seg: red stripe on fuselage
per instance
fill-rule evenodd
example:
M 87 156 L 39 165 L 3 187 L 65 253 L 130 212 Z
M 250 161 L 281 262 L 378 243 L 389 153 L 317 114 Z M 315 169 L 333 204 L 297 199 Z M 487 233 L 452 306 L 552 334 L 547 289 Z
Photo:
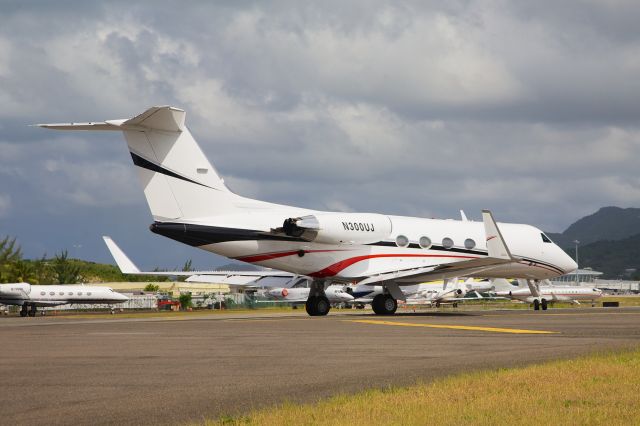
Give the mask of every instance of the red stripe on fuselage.
M 377 258 L 402 257 L 411 257 L 434 258 L 445 258 L 468 259 L 475 259 L 479 257 L 475 256 L 466 256 L 444 255 L 411 254 L 375 254 L 373 255 L 368 255 L 358 256 L 343 260 L 314 273 L 308 274 L 310 276 L 318 278 L 324 278 L 334 276 L 343 270 L 356 263 L 366 260 Z
M 304 254 L 311 253 L 327 252 L 344 251 L 342 250 L 297 250 L 293 251 L 275 252 L 256 255 L 241 257 L 236 258 L 236 260 L 251 263 L 274 259 L 288 256 L 297 255 L 302 251 Z

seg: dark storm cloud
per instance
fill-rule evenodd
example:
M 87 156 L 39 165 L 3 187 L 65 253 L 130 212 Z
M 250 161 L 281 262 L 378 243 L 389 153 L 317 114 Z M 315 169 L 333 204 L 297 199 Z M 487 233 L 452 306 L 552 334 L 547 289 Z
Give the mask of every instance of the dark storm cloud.
M 453 217 L 461 207 L 477 219 L 480 208 L 492 208 L 500 219 L 527 222 L 558 231 L 579 217 L 605 205 L 637 206 L 640 201 L 640 184 L 634 159 L 640 158 L 640 34 L 636 29 L 640 8 L 633 2 L 342 2 L 190 2 L 188 6 L 167 2 L 65 2 L 30 4 L 3 1 L 0 31 L 0 179 L 0 234 L 18 235 L 30 257 L 78 245 L 89 259 L 109 260 L 98 236 L 109 232 L 146 265 L 176 265 L 193 256 L 201 266 L 210 258 L 146 232 L 150 218 L 120 134 L 60 133 L 25 126 L 34 122 L 85 121 L 131 117 L 151 105 L 171 104 L 186 108 L 191 130 L 231 187 L 241 194 L 319 209 L 362 210 L 433 217 Z

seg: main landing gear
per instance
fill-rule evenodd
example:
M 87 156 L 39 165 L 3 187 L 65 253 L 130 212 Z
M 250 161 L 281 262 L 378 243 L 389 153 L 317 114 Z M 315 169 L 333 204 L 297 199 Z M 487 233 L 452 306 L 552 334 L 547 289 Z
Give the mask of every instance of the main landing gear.
M 547 310 L 548 308 L 548 303 L 546 299 L 543 298 L 539 300 L 538 299 L 534 299 L 533 303 L 534 307 L 534 310 L 538 310 L 542 309 L 543 310 Z
M 27 303 L 24 303 L 21 308 L 20 315 L 22 317 L 26 317 L 27 315 L 31 317 L 35 317 L 37 312 L 37 308 L 36 305 L 31 305 L 31 309 L 27 309 L 30 307 Z
M 329 301 L 324 292 L 325 286 L 323 281 L 312 281 L 310 289 L 309 296 L 305 304 L 305 309 L 310 316 L 324 316 L 328 314 L 331 308 Z
M 392 315 L 396 312 L 397 308 L 397 302 L 391 295 L 387 294 L 380 294 L 375 296 L 372 302 L 372 308 L 375 314 L 380 315 Z

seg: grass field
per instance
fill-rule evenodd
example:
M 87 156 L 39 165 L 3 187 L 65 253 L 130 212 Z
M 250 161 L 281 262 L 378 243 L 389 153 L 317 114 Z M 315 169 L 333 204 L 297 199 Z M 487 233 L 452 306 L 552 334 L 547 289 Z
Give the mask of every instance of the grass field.
M 241 417 L 225 417 L 205 422 L 206 425 L 422 425 L 436 424 L 449 425 L 471 424 L 475 425 L 512 424 L 613 425 L 640 424 L 640 349 L 626 352 L 599 354 L 568 360 L 557 361 L 520 368 L 483 371 L 444 378 L 428 384 L 420 384 L 410 387 L 366 391 L 352 395 L 337 396 L 314 404 L 288 404 L 253 412 Z

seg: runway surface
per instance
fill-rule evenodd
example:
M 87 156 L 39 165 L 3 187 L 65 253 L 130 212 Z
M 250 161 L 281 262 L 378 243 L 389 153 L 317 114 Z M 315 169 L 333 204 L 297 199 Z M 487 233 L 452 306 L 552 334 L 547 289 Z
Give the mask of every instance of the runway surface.
M 0 376 L 4 385 L 0 397 L 0 423 L 5 424 L 172 424 L 239 413 L 289 400 L 311 402 L 326 396 L 368 388 L 411 384 L 452 373 L 476 369 L 514 366 L 608 349 L 634 347 L 640 343 L 640 309 L 608 309 L 585 309 L 522 311 L 432 312 L 381 317 L 358 311 L 346 313 L 331 312 L 328 317 L 308 317 L 302 313 L 213 315 L 197 315 L 168 318 L 120 318 L 116 317 L 36 318 L 0 317 Z

